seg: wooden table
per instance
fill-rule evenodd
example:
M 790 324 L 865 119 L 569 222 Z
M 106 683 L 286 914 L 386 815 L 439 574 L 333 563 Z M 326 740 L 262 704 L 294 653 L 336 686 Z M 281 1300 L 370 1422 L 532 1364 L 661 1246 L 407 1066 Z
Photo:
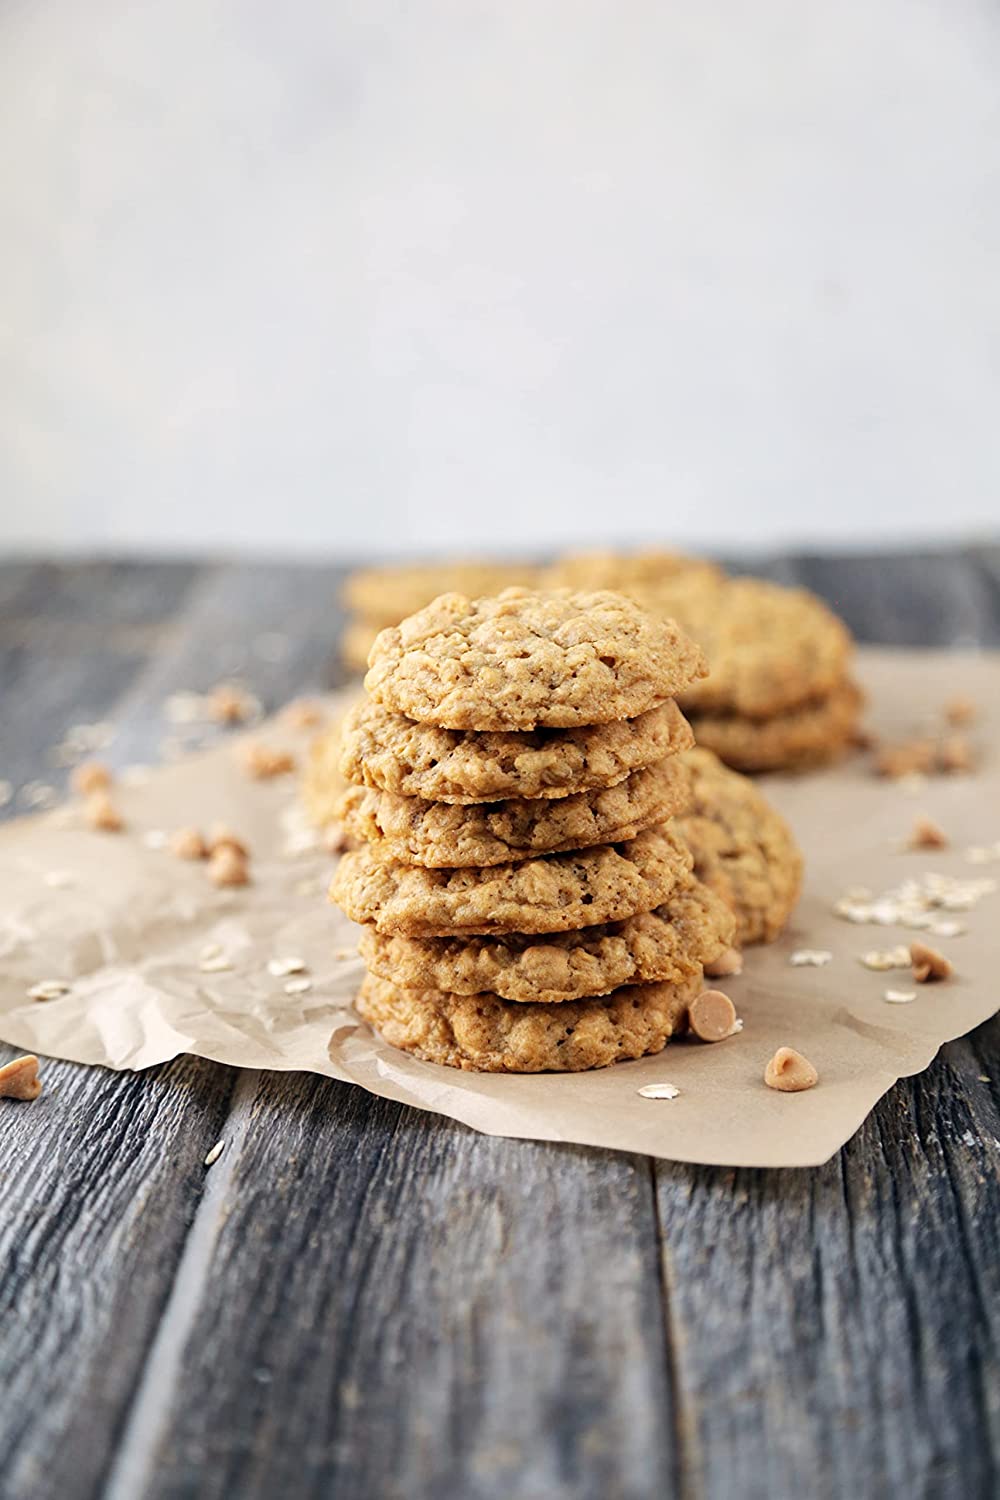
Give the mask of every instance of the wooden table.
M 39 1103 L 0 1108 L 0 1495 L 5 1500 L 270 1500 L 276 1496 L 385 1500 L 629 1500 L 650 1497 L 989 1497 L 1000 1483 L 1000 1021 L 946 1048 L 926 1074 L 896 1086 L 840 1156 L 820 1170 L 775 1172 L 698 1169 L 580 1148 L 493 1139 L 319 1078 L 238 1072 L 186 1057 L 136 1077 L 49 1062 Z M 269 705 L 331 682 L 338 624 L 336 569 L 104 563 L 0 568 L 0 776 L 61 782 L 43 758 L 70 724 L 113 719 L 117 763 L 157 759 L 165 695 L 242 671 Z M 773 560 L 757 570 L 817 588 L 871 642 L 1000 645 L 1000 548 L 945 555 Z M 203 1158 L 220 1138 L 228 1149 L 209 1170 Z

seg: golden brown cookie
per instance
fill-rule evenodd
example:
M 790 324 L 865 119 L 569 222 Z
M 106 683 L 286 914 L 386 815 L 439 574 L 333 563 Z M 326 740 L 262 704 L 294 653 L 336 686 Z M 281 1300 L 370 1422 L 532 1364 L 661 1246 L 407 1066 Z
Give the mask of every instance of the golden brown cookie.
M 634 717 L 675 696 L 707 671 L 701 652 L 671 621 L 655 619 L 623 596 L 611 593 L 536 592 L 510 588 L 498 596 L 473 600 L 459 594 L 442 595 L 430 606 L 378 635 L 364 687 L 384 707 L 415 720 L 455 729 L 518 731 L 543 726 L 568 728 Z
M 711 751 L 699 747 L 682 757 L 692 773 L 693 793 L 691 808 L 673 824 L 692 850 L 695 874 L 734 910 L 737 925 L 737 945 L 771 941 L 781 932 L 798 898 L 804 862 L 789 826 L 754 783 L 723 765 Z
M 356 1005 L 360 1014 L 372 1024 L 389 1044 L 429 1062 L 473 1071 L 530 1073 L 581 1071 L 661 1051 L 670 1038 L 685 1028 L 687 1007 L 701 987 L 701 976 L 679 986 L 656 984 L 631 986 L 601 998 L 582 999 L 555 1006 L 511 1003 L 489 994 L 463 996 L 430 990 L 403 989 L 375 975 L 366 975 Z
M 346 581 L 341 593 L 345 605 L 372 627 L 372 639 L 378 629 L 397 624 L 405 617 L 423 608 L 442 593 L 458 592 L 474 598 L 497 593 L 510 586 L 535 587 L 538 581 L 539 567 L 528 562 L 457 558 L 438 562 L 414 563 L 357 570 Z
M 424 938 L 380 934 L 372 927 L 364 927 L 359 947 L 369 970 L 401 986 L 467 995 L 488 992 L 515 1003 L 550 1004 L 605 994 L 630 984 L 657 982 L 684 985 L 732 943 L 736 920 L 727 904 L 700 882 L 693 882 L 656 910 L 617 922 L 549 935 L 510 934 L 496 937 Z
M 347 621 L 341 636 L 341 661 L 346 670 L 354 675 L 363 675 L 367 669 L 369 653 L 381 626 L 373 625 L 363 619 Z
M 647 549 L 633 553 L 619 553 L 608 551 L 592 551 L 569 554 L 561 558 L 546 571 L 543 586 L 548 588 L 567 587 L 575 589 L 596 590 L 608 589 L 628 594 L 635 590 L 654 589 L 664 584 L 688 583 L 693 580 L 711 583 L 721 580 L 724 575 L 718 566 L 706 560 L 663 549 Z
M 635 773 L 613 787 L 557 799 L 507 800 L 468 806 L 434 802 L 361 787 L 349 787 L 337 803 L 336 818 L 350 835 L 375 844 L 378 858 L 430 867 L 487 867 L 545 854 L 631 840 L 646 828 L 664 822 L 689 801 L 688 774 L 676 757 Z
M 541 857 L 485 869 L 429 869 L 380 861 L 369 846 L 344 855 L 334 877 L 330 895 L 353 920 L 374 925 L 380 932 L 430 936 L 517 932 L 556 932 L 626 917 L 661 906 L 680 885 L 684 885 L 693 861 L 689 849 L 669 827 L 663 830 L 647 830 L 630 842 Z
M 364 697 L 348 714 L 344 722 L 341 771 L 348 781 L 405 796 L 419 796 L 431 801 L 467 804 L 513 798 L 560 798 L 574 793 L 613 786 L 635 772 L 691 746 L 694 734 L 672 700 L 633 719 L 575 729 L 480 733 L 442 729 L 414 722 Z
M 746 772 L 773 770 L 803 770 L 832 760 L 850 748 L 856 734 L 863 696 L 854 683 L 845 679 L 828 694 L 768 718 L 752 718 L 737 714 L 692 714 L 692 721 L 698 745 L 711 749 L 730 766 Z

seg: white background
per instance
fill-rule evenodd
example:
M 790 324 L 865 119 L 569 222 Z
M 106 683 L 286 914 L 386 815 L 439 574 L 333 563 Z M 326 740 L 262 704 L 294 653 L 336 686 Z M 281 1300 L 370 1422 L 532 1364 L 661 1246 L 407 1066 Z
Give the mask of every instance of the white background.
M 417 0 L 289 0 L 7 0 L 0 17 L 0 541 L 18 548 L 225 550 L 314 554 L 501 543 L 510 548 L 610 536 L 661 536 L 725 546 L 802 541 L 851 546 L 876 538 L 957 537 L 1000 528 L 1000 10 L 979 0 Z

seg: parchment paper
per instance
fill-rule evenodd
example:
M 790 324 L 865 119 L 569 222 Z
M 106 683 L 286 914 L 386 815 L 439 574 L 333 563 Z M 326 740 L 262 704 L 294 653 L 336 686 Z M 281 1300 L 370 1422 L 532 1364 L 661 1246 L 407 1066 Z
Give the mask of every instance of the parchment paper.
M 947 699 L 962 693 L 981 705 L 980 719 L 968 733 L 982 760 L 974 775 L 932 778 L 919 791 L 873 778 L 866 756 L 806 778 L 768 777 L 764 789 L 791 821 L 806 855 L 805 894 L 789 931 L 775 946 L 748 949 L 743 976 L 723 982 L 744 1020 L 743 1033 L 715 1046 L 676 1041 L 657 1057 L 580 1075 L 496 1076 L 465 1073 L 419 1062 L 384 1045 L 354 1014 L 350 1002 L 363 969 L 355 953 L 356 929 L 324 897 L 334 859 L 308 844 L 297 809 L 294 778 L 254 783 L 237 764 L 238 735 L 115 793 L 129 827 L 119 836 L 90 831 L 72 805 L 0 829 L 0 1036 L 22 1049 L 85 1063 L 140 1070 L 186 1051 L 235 1066 L 321 1073 L 493 1134 L 584 1143 L 692 1162 L 757 1166 L 821 1164 L 843 1144 L 897 1077 L 926 1068 L 941 1044 L 985 1021 L 1000 1005 L 1000 894 L 989 894 L 961 918 L 969 930 L 954 939 L 930 939 L 952 956 L 957 975 L 945 984 L 912 986 L 908 972 L 869 972 L 858 955 L 922 936 L 897 927 L 851 925 L 830 910 L 846 887 L 861 884 L 879 892 L 912 875 L 938 871 L 966 878 L 1000 876 L 1000 864 L 971 866 L 964 850 L 1000 840 L 1000 656 L 862 652 L 860 676 L 871 697 L 870 726 L 901 737 L 919 730 Z M 203 864 L 180 861 L 154 843 L 177 827 L 218 821 L 237 829 L 253 850 L 253 885 L 226 892 L 211 887 Z M 815 1063 L 821 1083 L 808 1093 L 783 1096 L 762 1085 L 763 1065 L 781 1044 L 794 1045 Z M 949 851 L 898 852 L 918 812 L 933 817 L 953 839 Z M 302 958 L 312 985 L 306 994 L 288 995 L 268 960 Z M 302 751 L 309 736 L 271 723 L 253 736 Z M 792 967 L 788 956 L 801 947 L 832 950 L 834 961 L 822 968 Z M 32 1001 L 26 990 L 43 980 L 71 981 L 72 990 L 57 1000 Z M 672 1082 L 681 1092 L 671 1101 L 644 1100 L 636 1090 L 655 1080 Z M 234 966 L 226 972 L 201 971 L 206 945 L 215 945 Z M 910 1004 L 886 1004 L 883 991 L 890 986 L 918 991 Z

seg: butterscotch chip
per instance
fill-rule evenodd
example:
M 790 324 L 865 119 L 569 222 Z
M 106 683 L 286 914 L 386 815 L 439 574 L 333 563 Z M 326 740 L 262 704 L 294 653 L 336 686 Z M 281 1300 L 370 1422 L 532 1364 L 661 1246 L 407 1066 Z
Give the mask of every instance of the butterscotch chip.
M 949 839 L 942 829 L 930 819 L 922 816 L 915 820 L 909 841 L 909 847 L 913 849 L 941 849 L 949 846 Z
M 281 712 L 281 719 L 290 729 L 301 730 L 319 727 L 325 722 L 325 715 L 321 705 L 315 700 L 301 698 L 289 702 Z
M 493 936 L 423 937 L 380 933 L 372 926 L 363 927 L 359 947 L 370 971 L 407 988 L 436 990 L 466 995 L 488 992 L 517 1003 L 552 1004 L 609 993 L 626 985 L 655 982 L 688 983 L 731 937 L 734 917 L 724 903 L 696 881 L 655 910 L 618 921 L 550 934 L 513 933 Z
M 39 1061 L 36 1055 L 26 1055 L 11 1061 L 0 1069 L 0 1096 L 23 1101 L 35 1100 L 42 1091 L 42 1085 L 38 1075 Z
M 350 835 L 373 844 L 380 858 L 430 867 L 487 867 L 545 854 L 631 840 L 645 829 L 665 822 L 688 803 L 690 790 L 689 774 L 677 758 L 635 773 L 616 786 L 557 799 L 516 799 L 466 806 L 436 802 L 353 786 L 342 795 L 336 817 Z
M 956 734 L 945 737 L 939 746 L 937 752 L 937 764 L 943 772 L 965 772 L 973 769 L 974 758 L 971 746 L 964 736 Z
M 83 763 L 76 767 L 71 776 L 71 786 L 73 791 L 84 796 L 88 796 L 96 792 L 109 789 L 112 784 L 113 778 L 110 768 L 102 762 L 91 760 Z
M 674 891 L 687 886 L 691 863 L 690 852 L 668 825 L 664 830 L 647 830 L 632 841 L 569 853 L 542 856 L 492 868 L 430 869 L 379 860 L 370 846 L 344 854 L 334 878 L 330 895 L 354 921 L 373 924 L 380 932 L 424 936 L 571 931 L 592 924 L 623 919 L 664 904 Z
M 934 769 L 936 756 L 934 743 L 929 740 L 921 739 L 882 747 L 876 755 L 874 767 L 877 774 L 892 779 L 898 779 L 918 773 L 926 774 Z
M 231 724 L 244 722 L 253 715 L 257 708 L 257 700 L 243 689 L 231 684 L 219 684 L 208 696 L 207 704 L 210 717 L 220 723 Z
M 750 779 L 724 766 L 711 751 L 699 747 L 679 757 L 692 777 L 692 800 L 689 809 L 678 816 L 673 825 L 691 849 L 696 875 L 732 907 L 737 919 L 736 940 L 739 945 L 773 940 L 782 930 L 798 898 L 804 864 L 790 827 Z
M 350 709 L 338 734 L 333 727 L 317 741 L 309 774 L 311 808 L 320 806 L 319 786 L 332 786 L 337 771 L 350 782 L 401 795 L 463 805 L 510 799 L 558 798 L 613 786 L 635 773 L 693 746 L 694 737 L 688 724 L 672 700 L 632 719 L 580 728 L 481 733 L 451 730 L 417 723 L 364 698 Z
M 406 989 L 369 973 L 364 980 L 355 1006 L 389 1044 L 430 1062 L 473 1071 L 526 1073 L 580 1071 L 658 1052 L 683 1028 L 688 1004 L 700 985 L 696 978 L 685 985 L 653 984 L 631 986 L 600 998 L 581 999 L 557 1005 L 513 1004 L 490 994 L 462 996 L 437 991 Z
M 90 826 L 101 831 L 118 832 L 124 829 L 125 825 L 123 817 L 115 806 L 107 790 L 98 790 L 89 794 L 84 805 L 84 816 Z
M 690 1030 L 701 1040 L 707 1042 L 717 1042 L 727 1038 L 733 1034 L 737 1017 L 735 1007 L 730 998 L 721 991 L 709 989 L 704 991 L 692 1001 L 688 1015 Z
M 974 722 L 978 715 L 978 705 L 970 698 L 959 696 L 948 701 L 945 705 L 944 712 L 947 722 L 957 728 L 965 727 Z
M 779 1048 L 767 1064 L 764 1075 L 764 1081 L 767 1086 L 778 1091 L 789 1092 L 801 1091 L 814 1087 L 818 1081 L 818 1074 L 815 1068 L 804 1056 L 794 1049 L 784 1046 Z
M 218 847 L 210 857 L 208 865 L 208 875 L 213 884 L 220 887 L 232 887 L 243 886 L 249 883 L 248 863 L 244 855 L 231 845 L 225 844 Z
M 953 966 L 944 954 L 918 941 L 910 944 L 909 954 L 913 969 L 914 980 L 918 982 L 938 981 L 948 978 L 953 971 Z
M 249 851 L 244 841 L 230 828 L 221 822 L 211 824 L 205 843 L 207 854 L 212 855 L 225 846 L 231 848 L 244 857 L 248 857 Z
M 209 852 L 200 830 L 192 827 L 178 829 L 171 835 L 168 846 L 170 850 L 176 857 L 187 860 L 198 860 L 204 858 Z
M 253 742 L 242 747 L 241 756 L 245 769 L 255 779 L 269 779 L 292 772 L 295 768 L 295 757 L 291 752 L 266 746 L 257 742 Z
M 472 600 L 461 594 L 446 594 L 396 627 L 382 631 L 373 646 L 365 686 L 371 697 L 393 712 L 444 728 L 519 732 L 539 726 L 569 728 L 635 717 L 677 695 L 680 690 L 708 673 L 702 652 L 671 620 L 654 618 L 624 596 L 612 593 L 537 592 L 513 587 L 496 596 Z

